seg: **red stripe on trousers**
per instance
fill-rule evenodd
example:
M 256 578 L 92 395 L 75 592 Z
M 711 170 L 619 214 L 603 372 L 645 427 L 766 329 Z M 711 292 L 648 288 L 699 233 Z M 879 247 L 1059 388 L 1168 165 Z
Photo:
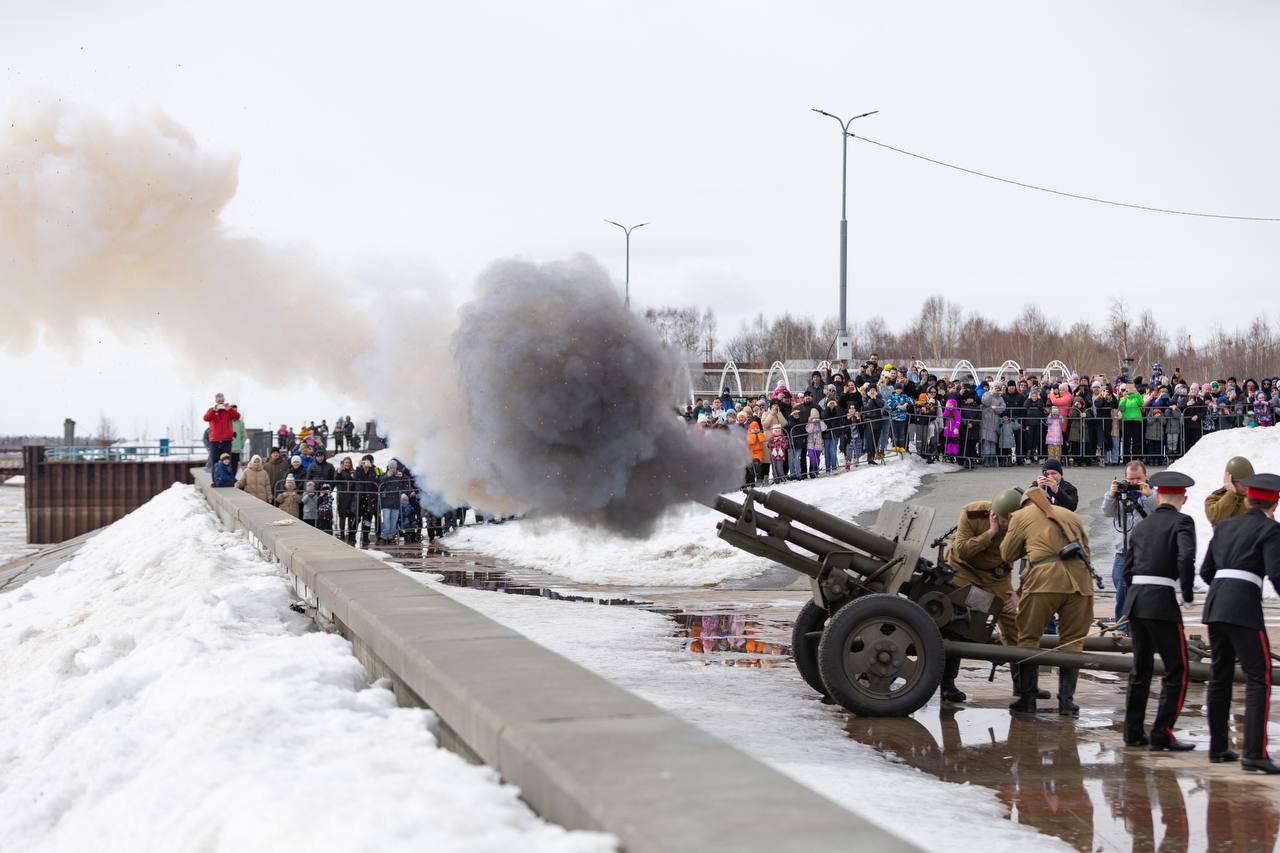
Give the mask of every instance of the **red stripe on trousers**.
M 1179 633 L 1181 658 L 1183 666 L 1183 670 L 1177 705 L 1173 721 L 1171 722 L 1168 734 L 1172 740 L 1172 729 L 1183 707 L 1188 679 L 1188 671 L 1189 667 L 1185 636 L 1185 631 L 1180 628 Z
M 1269 758 L 1267 747 L 1267 726 L 1269 714 L 1271 687 L 1271 661 L 1269 644 L 1265 629 L 1259 631 L 1264 661 L 1264 675 L 1266 687 L 1266 702 L 1263 709 L 1262 734 L 1262 756 L 1264 760 Z

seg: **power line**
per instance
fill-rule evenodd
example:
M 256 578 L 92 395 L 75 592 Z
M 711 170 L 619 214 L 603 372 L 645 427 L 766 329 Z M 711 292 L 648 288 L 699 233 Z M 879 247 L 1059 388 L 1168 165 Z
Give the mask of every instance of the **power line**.
M 1280 222 L 1280 217 L 1267 217 L 1234 215 L 1189 211 L 1157 207 L 1123 202 L 1063 191 L 1014 180 L 982 172 L 932 158 L 905 150 L 862 136 L 849 133 L 848 136 L 890 151 L 933 164 L 987 179 L 1024 188 L 1080 200 L 1145 211 L 1185 216 L 1229 220 L 1263 222 Z

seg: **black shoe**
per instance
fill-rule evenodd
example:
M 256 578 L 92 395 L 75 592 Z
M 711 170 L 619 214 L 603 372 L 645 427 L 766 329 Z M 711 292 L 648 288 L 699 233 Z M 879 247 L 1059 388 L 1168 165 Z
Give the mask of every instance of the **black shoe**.
M 963 703 L 968 699 L 967 694 L 952 685 L 951 687 L 943 686 L 940 690 L 941 699 L 946 702 L 955 703 Z
M 1280 775 L 1280 766 L 1277 766 L 1270 758 L 1256 759 L 1245 758 L 1241 760 L 1241 767 L 1246 772 L 1260 772 L 1269 775 Z
M 1144 734 L 1137 738 L 1125 737 L 1124 741 L 1125 747 L 1146 747 L 1150 745 L 1148 737 Z
M 1195 749 L 1195 745 L 1179 741 L 1171 737 L 1166 738 L 1152 739 L 1150 745 L 1150 751 L 1156 752 L 1161 751 L 1181 752 L 1190 751 Z
M 1210 753 L 1209 760 L 1212 763 L 1226 763 L 1235 762 L 1240 760 L 1239 754 L 1232 750 L 1228 749 L 1218 753 Z

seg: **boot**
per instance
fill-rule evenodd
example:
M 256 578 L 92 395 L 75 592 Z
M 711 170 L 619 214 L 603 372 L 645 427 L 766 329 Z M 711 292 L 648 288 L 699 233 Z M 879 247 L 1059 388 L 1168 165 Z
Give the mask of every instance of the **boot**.
M 947 657 L 940 689 L 941 699 L 946 702 L 961 703 L 967 700 L 967 695 L 956 686 L 955 679 L 958 675 L 960 667 L 960 657 Z
M 1012 693 L 1015 697 L 1019 695 L 1019 671 L 1020 665 L 1015 663 L 1009 664 L 1012 681 Z M 1049 699 L 1051 694 L 1047 690 L 1037 689 L 1036 694 L 1036 699 Z
M 1269 775 L 1275 775 L 1280 774 L 1280 767 L 1275 764 L 1268 758 L 1257 759 L 1243 758 L 1240 763 L 1243 770 L 1247 772 L 1260 772 Z
M 1038 668 L 1034 666 L 1019 666 L 1017 675 L 1018 679 L 1017 691 L 1018 699 L 1009 705 L 1010 712 L 1018 713 L 1037 713 L 1036 699 L 1038 688 Z
M 1058 702 L 1058 714 L 1065 716 L 1078 716 L 1079 708 L 1073 701 L 1078 679 L 1079 669 L 1063 667 L 1059 671 Z

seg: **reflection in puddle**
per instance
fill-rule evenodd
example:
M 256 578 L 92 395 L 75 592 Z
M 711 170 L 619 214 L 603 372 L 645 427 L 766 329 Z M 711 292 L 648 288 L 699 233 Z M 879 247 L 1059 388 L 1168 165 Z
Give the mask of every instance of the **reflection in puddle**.
M 692 612 L 641 599 L 603 594 L 567 581 L 559 581 L 553 586 L 547 585 L 548 577 L 539 573 L 498 567 L 485 559 L 453 552 L 432 543 L 422 547 L 388 548 L 387 553 L 407 570 L 433 573 L 446 585 L 510 594 L 535 596 L 554 600 L 638 608 L 668 615 L 675 622 L 674 635 L 683 639 L 681 647 L 690 653 L 701 656 L 704 662 L 743 667 L 767 668 L 791 663 L 790 621 L 760 617 L 746 612 Z
M 911 718 L 847 718 L 848 735 L 944 781 L 987 786 L 1007 808 L 1009 819 L 1065 841 L 1077 850 L 1274 850 L 1280 833 L 1280 812 L 1274 800 L 1278 789 L 1256 777 L 1208 778 L 1199 765 L 1184 764 L 1120 746 L 1112 731 L 1103 742 L 1089 737 L 1095 730 L 1055 716 L 1011 715 L 1002 710 L 967 708 L 951 714 L 931 704 Z

